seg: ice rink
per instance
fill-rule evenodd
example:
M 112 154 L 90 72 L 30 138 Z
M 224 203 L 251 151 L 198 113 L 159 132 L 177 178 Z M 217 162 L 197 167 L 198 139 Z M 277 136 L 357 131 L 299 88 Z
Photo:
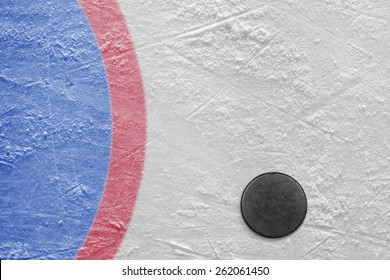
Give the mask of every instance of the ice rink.
M 144 83 L 148 117 L 147 152 L 144 174 L 132 220 L 117 258 L 220 259 L 244 258 L 249 259 L 381 259 L 390 257 L 390 170 L 389 166 L 390 152 L 390 28 L 389 23 L 390 3 L 385 1 L 128 1 L 119 1 L 134 40 Z M 240 197 L 244 187 L 255 176 L 268 171 L 285 172 L 298 180 L 305 190 L 308 200 L 308 212 L 302 227 L 290 236 L 279 240 L 270 240 L 254 234 L 244 223 L 239 210 Z
M 75 258 L 92 224 L 102 196 L 109 163 L 112 124 L 111 120 L 127 110 L 135 121 L 146 122 L 144 140 L 123 162 L 123 171 L 134 186 L 130 195 L 118 190 L 109 210 L 128 213 L 129 223 L 113 222 L 125 236 L 116 240 L 120 245 L 114 255 L 108 253 L 107 258 L 124 259 L 390 259 L 390 2 L 386 0 L 288 0 L 284 1 L 262 0 L 117 0 L 135 49 L 126 50 L 126 45 L 116 45 L 107 32 L 106 47 L 125 51 L 111 55 L 118 65 L 133 67 L 125 53 L 135 52 L 142 81 L 145 111 L 137 111 L 137 102 L 114 112 L 110 111 L 109 84 L 104 76 L 121 70 L 110 68 L 102 62 L 92 35 L 70 46 L 80 61 L 84 58 L 76 53 L 79 46 L 85 53 L 84 69 L 72 89 L 55 83 L 54 75 L 66 78 L 72 69 L 43 71 L 41 76 L 28 79 L 25 68 L 15 68 L 11 77 L 11 68 L 0 66 L 0 168 L 1 215 L 0 226 L 7 233 L 0 234 L 0 258 Z M 270 239 L 259 236 L 245 224 L 239 209 L 242 191 L 254 177 L 267 172 L 282 172 L 295 178 L 305 190 L 308 206 L 306 218 L 298 230 L 284 238 Z M 48 139 L 48 145 L 36 147 L 19 140 L 27 135 L 14 136 L 21 126 L 13 118 L 49 105 L 33 98 L 34 105 L 9 112 L 16 88 L 8 83 L 18 81 L 27 92 L 32 88 L 16 78 L 26 76 L 25 83 L 38 81 L 45 87 L 45 76 L 52 84 L 44 96 L 60 94 L 58 120 L 54 126 L 55 104 L 46 115 L 53 126 L 38 128 L 39 121 L 32 123 L 30 128 L 45 131 L 34 143 Z M 71 189 L 72 212 L 73 226 L 77 229 L 79 219 L 84 219 L 83 231 L 68 230 L 58 247 L 54 240 L 49 253 L 43 249 L 33 255 L 29 250 L 42 245 L 36 223 L 44 228 L 46 236 L 54 226 L 60 239 L 65 230 L 56 224 L 67 220 L 50 213 L 51 220 L 44 225 L 46 207 L 62 208 L 67 200 L 50 201 L 58 190 L 68 194 Z M 22 200 L 34 199 L 31 182 L 37 176 L 31 164 L 37 151 L 52 155 L 39 158 L 45 165 L 40 174 L 52 179 L 46 187 L 44 179 L 34 184 L 36 190 L 54 189 L 36 208 L 34 203 L 24 210 Z M 22 240 L 10 238 L 26 220 L 35 233 L 34 245 L 29 244 L 29 234 Z M 91 114 L 97 129 L 89 130 L 69 120 L 76 114 Z M 92 0 L 97 16 L 109 14 L 112 0 Z M 5 40 L 3 58 L 13 53 L 13 41 L 6 41 L 6 27 L 0 27 L 0 40 Z M 88 24 L 77 27 L 83 16 L 80 12 L 76 27 L 66 36 L 67 25 L 62 25 L 64 37 L 86 32 Z M 99 259 L 109 249 L 101 239 Z M 14 183 L 24 173 L 29 174 L 22 186 Z M 124 78 L 117 83 L 130 82 L 123 89 L 133 89 L 134 83 Z M 22 217 L 33 215 L 36 219 L 12 217 L 19 209 Z M 139 182 L 132 177 L 132 169 L 140 171 Z M 127 207 L 128 200 L 119 198 L 131 195 L 131 206 Z M 72 252 L 61 254 L 72 242 Z M 84 109 L 71 110 L 79 101 Z M 76 136 L 79 129 L 89 137 Z M 134 75 L 124 68 L 122 75 Z M 130 137 L 144 134 L 130 131 Z M 99 230 L 104 232 L 113 230 L 101 226 Z M 27 45 L 32 50 L 40 45 Z M 15 187 L 22 193 L 15 195 Z M 32 146 L 32 151 L 22 149 Z M 10 154 L 16 156 L 9 162 Z M 73 243 L 73 233 L 78 241 Z M 4 11 L 0 19 L 5 21 Z

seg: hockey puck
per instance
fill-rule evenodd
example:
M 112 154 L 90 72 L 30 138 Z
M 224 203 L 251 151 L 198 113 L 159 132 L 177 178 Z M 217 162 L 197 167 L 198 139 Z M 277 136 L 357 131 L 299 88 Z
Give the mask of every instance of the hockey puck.
M 303 189 L 297 181 L 288 175 L 275 172 L 262 174 L 255 178 L 248 184 L 243 193 L 241 201 L 241 209 L 242 215 L 247 225 L 255 232 L 265 237 L 272 238 L 278 238 L 286 236 L 295 231 L 302 223 L 306 215 L 307 209 L 307 200 Z

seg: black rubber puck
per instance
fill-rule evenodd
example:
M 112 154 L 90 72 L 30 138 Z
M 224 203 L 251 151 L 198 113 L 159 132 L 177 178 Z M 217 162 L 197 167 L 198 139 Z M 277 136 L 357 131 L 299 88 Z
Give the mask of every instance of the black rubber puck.
M 243 193 L 241 201 L 241 210 L 243 218 L 249 227 L 255 232 L 265 237 L 274 238 L 278 238 L 286 236 L 295 231 L 302 223 L 306 215 L 307 209 L 307 200 L 303 189 L 297 181 L 291 177 L 285 174 L 275 172 L 262 174 L 255 178 L 248 184 Z

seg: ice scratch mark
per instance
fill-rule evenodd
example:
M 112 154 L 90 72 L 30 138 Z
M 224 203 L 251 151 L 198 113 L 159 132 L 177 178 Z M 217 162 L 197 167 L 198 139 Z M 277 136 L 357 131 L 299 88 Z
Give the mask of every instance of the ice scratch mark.
M 325 134 L 329 135 L 350 145 L 355 147 L 360 150 L 366 152 L 384 160 L 390 162 L 390 159 L 383 156 L 377 153 L 373 152 L 367 148 L 360 146 L 355 144 L 349 140 L 342 137 L 333 132 L 324 129 L 304 119 L 303 119 L 296 115 L 292 114 L 281 108 L 273 104 L 258 97 L 257 95 L 250 93 L 243 89 L 235 85 L 231 85 L 234 87 L 252 96 L 260 101 L 265 104 L 289 116 L 306 125 L 307 126 L 320 131 Z
M 280 8 L 275 7 L 271 5 L 274 8 L 282 12 L 284 12 L 288 14 L 293 18 L 297 18 L 298 15 L 302 20 L 303 20 L 308 23 L 312 26 L 317 28 L 325 32 L 340 42 L 344 43 L 348 45 L 360 53 L 364 55 L 370 59 L 372 58 L 370 54 L 363 48 L 355 44 L 343 39 L 336 35 L 332 32 L 322 27 L 312 20 L 298 11 L 291 7 L 287 5 L 285 5 L 285 9 L 281 10 Z
M 332 237 L 334 236 L 328 236 L 311 249 L 301 257 L 298 259 L 303 259 L 315 251 L 319 248 Z
M 200 253 L 192 249 L 182 245 L 177 244 L 172 241 L 167 241 L 159 239 L 151 239 L 153 240 L 160 243 L 167 245 L 169 247 L 174 250 L 178 250 L 191 255 L 200 256 L 208 259 L 212 258 L 212 256 L 205 254 Z
M 197 114 L 199 112 L 206 108 L 208 104 L 214 100 L 218 95 L 228 87 L 228 86 L 232 84 L 226 80 L 227 79 L 221 77 L 221 78 L 225 83 L 225 85 L 215 94 L 208 99 L 202 104 L 196 108 L 185 117 L 186 120 Z M 279 31 L 271 37 L 271 39 L 263 46 L 250 58 L 245 62 L 243 66 L 240 67 L 233 75 L 230 79 L 233 79 L 237 74 L 241 73 L 244 68 L 250 64 L 250 62 L 263 52 L 279 35 L 281 31 Z M 168 47 L 185 58 L 191 62 L 196 63 L 191 59 L 190 59 L 184 55 L 172 48 L 168 46 L 166 47 Z M 212 71 L 210 71 L 205 67 L 201 65 L 197 64 L 196 65 L 201 67 L 205 70 L 214 74 L 215 75 Z
M 214 246 L 210 240 L 208 238 L 207 240 L 211 248 L 215 255 L 215 258 L 219 260 L 220 259 L 221 259 Z
M 381 189 L 370 199 L 365 203 L 364 203 L 362 207 L 360 208 L 354 213 L 350 216 L 350 219 L 354 218 L 357 215 L 364 209 L 368 207 L 379 195 L 380 194 L 390 186 L 390 185 L 387 185 Z
M 154 47 L 160 45 L 162 45 L 171 40 L 174 40 L 180 38 L 184 38 L 188 36 L 194 35 L 201 32 L 209 30 L 222 25 L 226 23 L 237 19 L 243 16 L 249 15 L 257 11 L 266 8 L 270 6 L 266 3 L 261 3 L 265 5 L 257 8 L 236 13 L 230 16 L 213 22 L 195 26 L 183 32 L 174 33 L 168 36 L 154 36 L 147 32 L 139 26 L 137 28 L 143 32 L 146 35 L 154 39 L 155 43 L 147 45 L 137 49 L 137 51 Z M 274 3 L 281 2 L 279 1 Z

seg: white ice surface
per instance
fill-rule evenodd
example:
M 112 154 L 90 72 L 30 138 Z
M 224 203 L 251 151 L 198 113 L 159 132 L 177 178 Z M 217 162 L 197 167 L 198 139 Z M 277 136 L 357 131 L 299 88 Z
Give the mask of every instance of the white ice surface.
M 119 0 L 135 44 L 145 88 L 148 119 L 148 142 L 144 174 L 133 216 L 127 234 L 117 255 L 119 259 L 390 259 L 390 1 L 324 0 L 283 1 L 207 0 Z M 240 200 L 243 189 L 253 177 L 268 171 L 280 171 L 293 177 L 304 187 L 308 200 L 308 213 L 302 226 L 292 235 L 275 241 L 254 234 L 245 224 L 240 213 Z

